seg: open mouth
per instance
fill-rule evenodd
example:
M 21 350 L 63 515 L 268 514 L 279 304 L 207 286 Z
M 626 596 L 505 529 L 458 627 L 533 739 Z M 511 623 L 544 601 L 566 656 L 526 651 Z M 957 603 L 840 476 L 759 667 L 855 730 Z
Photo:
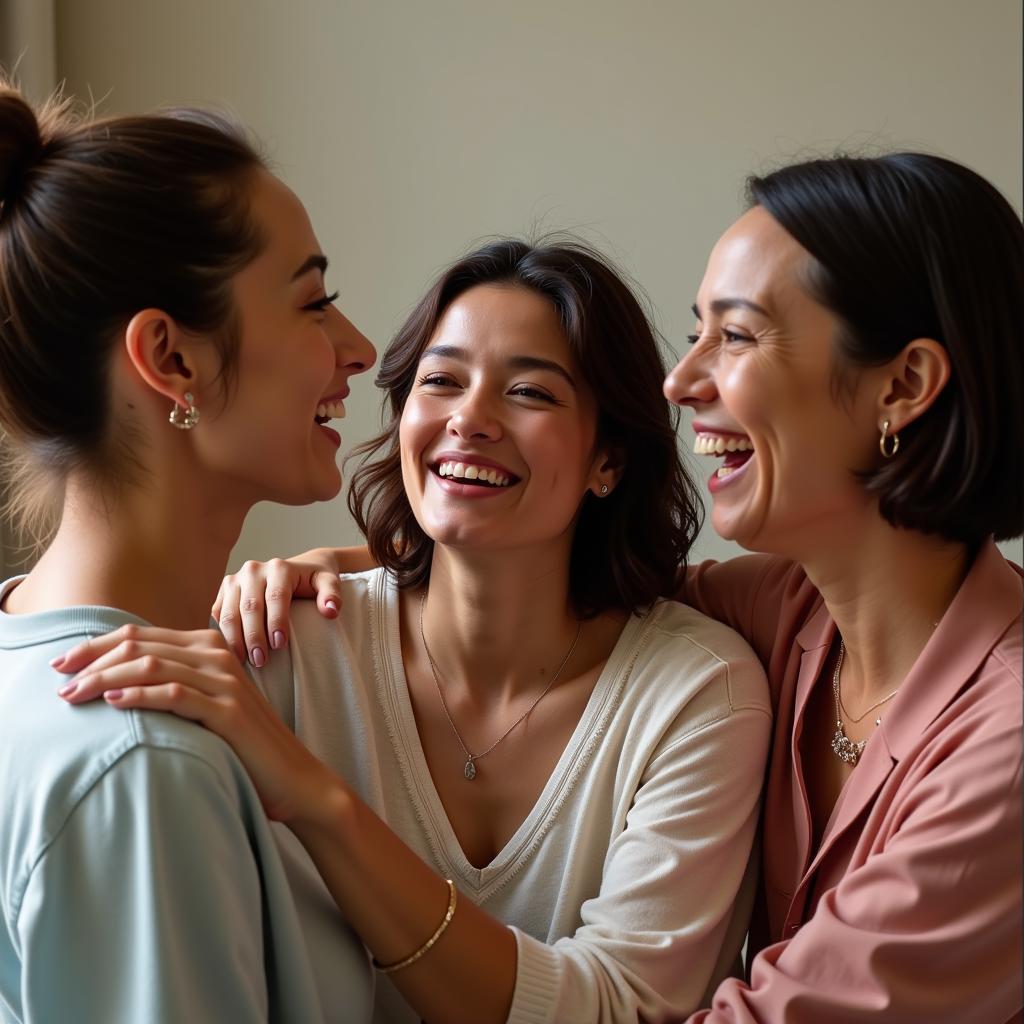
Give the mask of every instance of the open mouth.
M 698 433 L 694 441 L 693 450 L 694 454 L 716 457 L 723 457 L 723 462 L 714 475 L 719 479 L 724 479 L 743 467 L 754 454 L 754 446 L 748 438 L 740 435 L 733 435 Z
M 498 489 L 509 487 L 518 482 L 519 478 L 495 467 L 452 461 L 443 461 L 430 468 L 439 476 L 466 485 Z
M 315 422 L 322 425 L 333 419 L 341 419 L 345 418 L 345 408 L 342 400 L 330 400 L 332 401 L 322 402 L 317 406 L 315 417 Z

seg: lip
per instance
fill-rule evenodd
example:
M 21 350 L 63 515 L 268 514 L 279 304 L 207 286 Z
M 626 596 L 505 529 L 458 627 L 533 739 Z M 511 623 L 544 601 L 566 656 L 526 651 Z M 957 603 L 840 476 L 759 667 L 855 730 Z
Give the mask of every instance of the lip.
M 725 477 L 718 477 L 718 467 L 713 471 L 708 480 L 708 488 L 710 493 L 715 494 L 727 487 L 737 482 L 744 477 L 750 466 L 756 459 L 756 452 L 751 452 L 750 457 L 738 467 Z
M 333 401 L 344 401 L 350 394 L 350 389 L 346 387 L 340 391 L 324 396 L 319 399 L 317 404 L 322 404 Z
M 336 448 L 340 448 L 341 444 L 341 437 L 339 433 L 332 428 L 322 424 L 316 424 L 317 428 Z
M 716 436 L 727 437 L 733 437 L 749 439 L 746 433 L 726 428 L 722 428 L 702 421 L 693 420 L 691 427 L 695 434 L 710 434 Z

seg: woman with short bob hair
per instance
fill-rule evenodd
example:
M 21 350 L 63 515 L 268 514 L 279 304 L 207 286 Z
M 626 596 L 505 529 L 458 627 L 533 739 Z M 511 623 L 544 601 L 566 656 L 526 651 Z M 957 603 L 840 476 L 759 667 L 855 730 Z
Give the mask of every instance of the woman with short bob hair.
M 383 356 L 379 378 L 391 417 L 352 481 L 351 506 L 386 567 L 340 578 L 345 615 L 330 623 L 311 606 L 295 608 L 289 652 L 278 652 L 258 677 L 269 704 L 236 666 L 232 680 L 198 666 L 191 638 L 135 635 L 130 651 L 104 637 L 70 654 L 66 669 L 92 668 L 72 699 L 86 701 L 116 688 L 119 706 L 162 708 L 202 721 L 228 741 L 244 760 L 270 812 L 295 830 L 380 969 L 375 1021 L 671 1021 L 699 1007 L 706 992 L 733 969 L 748 922 L 751 842 L 757 818 L 770 716 L 764 673 L 740 637 L 680 604 L 659 599 L 687 552 L 698 518 L 675 437 L 675 412 L 660 399 L 664 368 L 655 334 L 631 290 L 602 257 L 578 243 L 504 241 L 488 243 L 444 271 Z
M 0 422 L 16 512 L 45 548 L 29 573 L 0 584 L 0 1014 L 5 1021 L 146 1022 L 308 1022 L 368 1019 L 373 984 L 365 952 L 345 924 L 322 911 L 330 899 L 302 851 L 272 828 L 238 759 L 214 735 L 183 720 L 100 705 L 78 710 L 55 706 L 61 652 L 82 639 L 148 621 L 208 634 L 210 602 L 246 512 L 258 499 L 306 504 L 338 493 L 337 435 L 323 423 L 340 412 L 349 377 L 373 364 L 374 349 L 332 306 L 322 279 L 326 262 L 300 200 L 275 177 L 238 125 L 203 111 L 93 119 L 58 101 L 37 112 L 0 77 Z
M 723 436 L 743 447 L 711 476 L 712 522 L 719 533 L 763 554 L 693 568 L 686 577 L 685 600 L 743 632 L 767 668 L 777 712 L 764 815 L 764 868 L 747 984 L 727 980 L 695 1022 L 1006 1022 L 1021 1015 L 1021 752 L 1022 579 L 994 544 L 1024 531 L 1024 233 L 1019 217 L 993 186 L 961 164 L 926 154 L 897 153 L 880 157 L 813 160 L 749 180 L 750 208 L 715 245 L 697 299 L 698 330 L 691 350 L 667 378 L 666 396 L 693 409 L 696 452 L 709 455 Z

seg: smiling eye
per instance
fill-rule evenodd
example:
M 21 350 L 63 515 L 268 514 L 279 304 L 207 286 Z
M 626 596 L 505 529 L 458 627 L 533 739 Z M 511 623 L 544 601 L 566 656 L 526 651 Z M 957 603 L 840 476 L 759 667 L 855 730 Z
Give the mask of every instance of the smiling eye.
M 418 386 L 456 387 L 457 383 L 454 378 L 447 374 L 437 372 L 433 372 L 420 377 L 416 382 Z
M 738 333 L 722 327 L 722 337 L 727 342 L 750 341 L 754 340 L 751 336 Z
M 564 404 L 549 393 L 534 386 L 526 384 L 522 384 L 510 389 L 509 394 L 534 400 L 538 400 L 555 405 L 562 405 Z

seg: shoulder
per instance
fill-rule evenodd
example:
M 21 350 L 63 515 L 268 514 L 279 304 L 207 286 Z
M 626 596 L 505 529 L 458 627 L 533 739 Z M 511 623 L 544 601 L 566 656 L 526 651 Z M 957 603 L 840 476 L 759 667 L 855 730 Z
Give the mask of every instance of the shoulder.
M 734 630 L 689 606 L 676 601 L 662 600 L 657 602 L 643 618 L 633 674 L 635 678 L 644 680 L 645 688 L 664 689 L 677 701 L 687 704 L 704 703 L 726 715 L 744 708 L 770 714 L 771 703 L 765 674 L 757 655 L 745 639 Z

